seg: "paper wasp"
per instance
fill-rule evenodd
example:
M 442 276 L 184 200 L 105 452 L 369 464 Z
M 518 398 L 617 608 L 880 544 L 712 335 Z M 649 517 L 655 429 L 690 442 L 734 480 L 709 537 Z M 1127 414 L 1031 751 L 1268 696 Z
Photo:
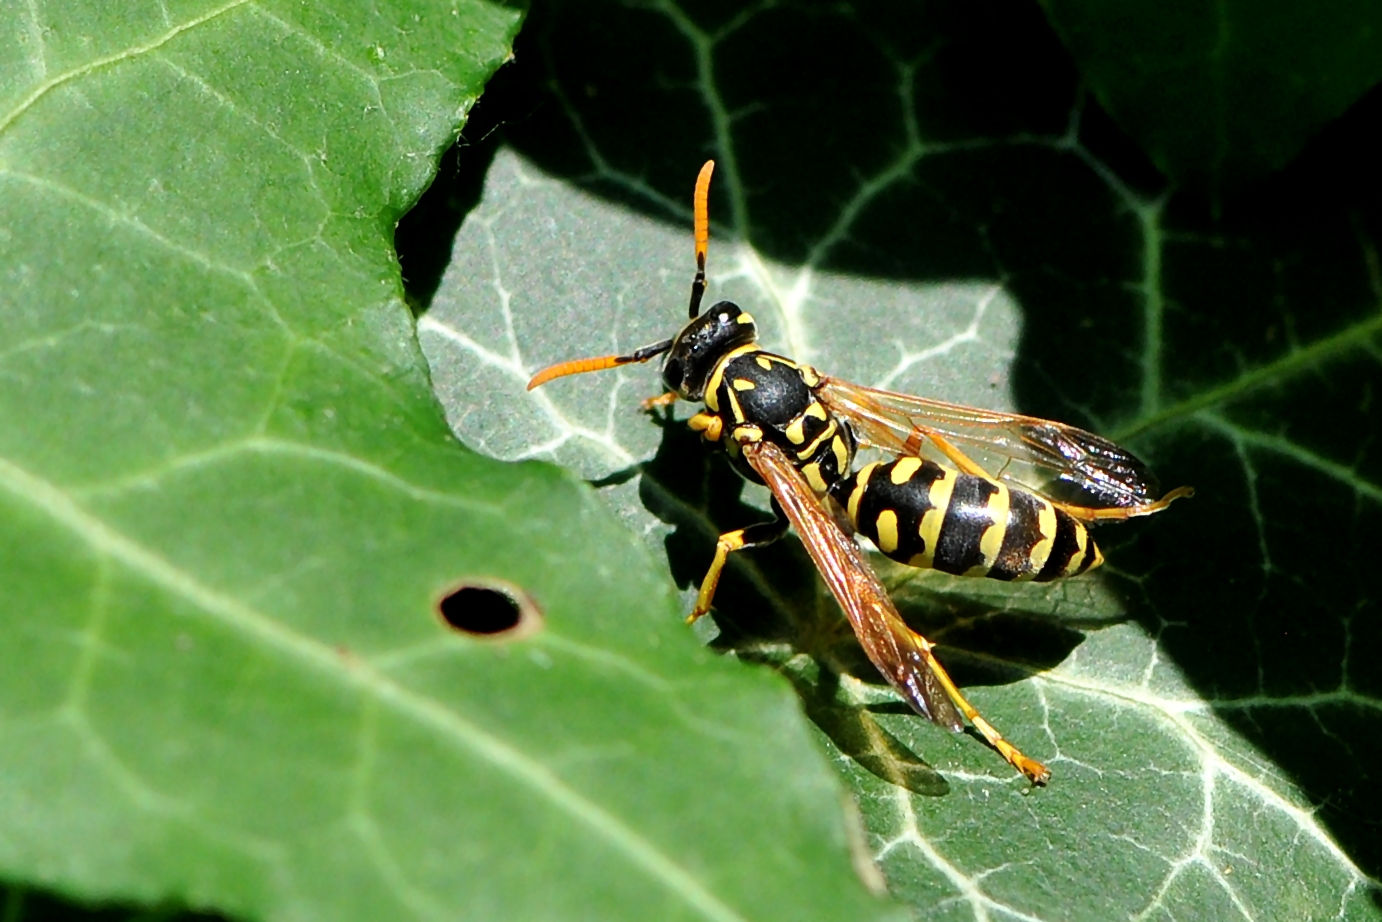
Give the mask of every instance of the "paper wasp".
M 1043 581 L 1080 574 L 1104 561 L 1085 525 L 1148 515 L 1193 492 L 1185 486 L 1153 500 L 1157 484 L 1142 461 L 1101 436 L 1061 423 L 945 403 L 851 384 L 760 348 L 752 316 L 726 300 L 700 311 L 707 280 L 709 161 L 700 172 L 693 197 L 696 267 L 689 303 L 689 320 L 676 336 L 626 354 L 568 361 L 541 370 L 527 383 L 530 390 L 559 377 L 642 362 L 667 354 L 661 374 L 668 393 L 645 402 L 645 408 L 681 399 L 705 404 L 688 424 L 725 452 L 740 475 L 770 488 L 775 519 L 722 534 L 688 622 L 708 613 L 728 553 L 773 542 L 793 527 L 845 613 L 867 656 L 902 697 L 920 714 L 955 732 L 964 718 L 1021 773 L 1038 785 L 1049 780 L 1050 770 L 1012 746 L 969 704 L 933 654 L 933 644 L 907 627 L 850 532 L 866 535 L 883 554 L 902 563 L 964 576 Z M 860 444 L 896 457 L 853 469 Z M 1075 492 L 1083 505 L 1056 498 L 1060 488 Z M 977 452 L 995 460 L 992 473 L 971 456 Z

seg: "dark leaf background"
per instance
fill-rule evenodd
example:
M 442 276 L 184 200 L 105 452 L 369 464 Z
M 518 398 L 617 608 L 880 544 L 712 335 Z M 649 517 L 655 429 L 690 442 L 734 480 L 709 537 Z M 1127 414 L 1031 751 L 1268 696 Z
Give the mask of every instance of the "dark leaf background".
M 664 558 L 685 602 L 706 567 L 717 532 L 763 517 L 766 501 L 702 451 L 676 420 L 639 413 L 637 400 L 660 391 L 655 370 L 634 367 L 521 392 L 527 374 L 557 359 L 628 350 L 670 334 L 682 320 L 691 264 L 689 197 L 698 164 L 713 156 L 711 298 L 731 297 L 755 313 L 770 346 L 864 383 L 1072 421 L 1123 441 L 1155 465 L 1169 487 L 1191 483 L 1199 493 L 1158 518 L 1099 530 L 1110 563 L 1100 574 L 1067 585 L 1003 587 L 885 568 L 907 618 L 934 639 L 983 712 L 1056 774 L 1050 788 L 1033 792 L 970 736 L 949 737 L 901 708 L 867 667 L 792 541 L 733 563 L 707 641 L 788 676 L 856 797 L 890 889 L 924 918 L 1376 918 L 1377 774 L 1379 614 L 1372 581 L 1382 489 L 1374 398 L 1382 317 L 1375 93 L 1312 143 L 1285 173 L 1234 191 L 1260 164 L 1205 190 L 1171 185 L 1094 100 L 1039 10 L 1020 4 L 674 6 L 542 3 L 444 173 L 453 179 L 401 228 L 404 242 L 464 216 L 452 254 L 404 244 L 404 269 L 421 310 L 420 333 L 442 401 L 461 439 L 500 458 L 551 458 L 582 473 Z M 1213 113 L 1189 112 L 1181 128 L 1187 144 Z M 1166 90 L 1194 95 L 1192 76 Z
M 1248 4 L 1108 4 L 1093 0 L 1043 0 L 1042 6 L 1078 64 L 1086 84 L 1163 172 L 1214 200 L 1288 164 L 1327 122 L 1339 116 L 1382 77 L 1382 8 L 1365 0 L 1307 4 L 1273 1 Z

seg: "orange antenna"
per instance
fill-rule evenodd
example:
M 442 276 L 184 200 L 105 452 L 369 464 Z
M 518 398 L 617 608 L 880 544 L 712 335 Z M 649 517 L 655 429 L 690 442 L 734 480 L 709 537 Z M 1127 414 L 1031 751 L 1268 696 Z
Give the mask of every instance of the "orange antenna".
M 554 379 L 571 375 L 602 370 L 627 364 L 645 362 L 669 350 L 673 341 L 669 339 L 655 344 L 643 347 L 628 355 L 615 355 L 571 360 L 555 364 L 536 373 L 529 381 L 526 389 L 530 391 Z
M 707 258 L 709 229 L 708 204 L 709 186 L 714 167 L 714 160 L 709 160 L 703 166 L 698 176 L 693 199 L 695 251 L 696 256 L 697 270 L 693 283 L 688 315 L 693 319 L 698 316 L 700 306 L 706 287 L 705 267 Z
M 705 269 L 707 257 L 709 230 L 708 205 L 709 186 L 715 163 L 709 159 L 702 167 L 698 176 L 693 197 L 694 233 L 697 270 L 693 281 L 688 313 L 693 320 L 698 316 L 702 299 L 707 286 Z M 537 372 L 527 384 L 527 390 L 532 390 L 556 378 L 607 369 L 631 363 L 641 363 L 668 351 L 673 341 L 669 339 L 652 345 L 643 347 L 628 355 L 612 355 L 571 360 L 550 366 Z
M 693 200 L 694 212 L 694 226 L 697 266 L 703 270 L 705 266 L 708 247 L 709 226 L 708 221 L 708 200 L 709 186 L 714 168 L 714 160 L 709 160 L 703 166 L 698 176 Z

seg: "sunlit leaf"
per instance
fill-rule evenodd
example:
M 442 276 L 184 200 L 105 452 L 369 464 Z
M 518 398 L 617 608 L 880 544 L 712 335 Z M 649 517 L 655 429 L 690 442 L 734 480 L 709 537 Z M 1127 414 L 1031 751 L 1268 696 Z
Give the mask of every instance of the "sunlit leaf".
M 813 747 L 789 689 L 705 651 L 680 627 L 677 607 L 645 550 L 584 487 L 552 465 L 505 465 L 461 448 L 448 431 L 428 381 L 390 244 L 395 222 L 420 194 L 488 76 L 508 58 L 521 11 L 485 2 L 171 3 L 9 4 L 0 52 L 0 620 L 0 873 L 10 880 L 4 918 L 27 918 L 26 889 L 47 887 L 80 899 L 193 906 L 244 918 L 366 920 L 421 918 L 874 918 L 892 912 L 856 876 L 838 782 Z M 540 629 L 522 638 L 471 638 L 442 626 L 435 606 L 460 585 L 507 588 L 541 613 Z

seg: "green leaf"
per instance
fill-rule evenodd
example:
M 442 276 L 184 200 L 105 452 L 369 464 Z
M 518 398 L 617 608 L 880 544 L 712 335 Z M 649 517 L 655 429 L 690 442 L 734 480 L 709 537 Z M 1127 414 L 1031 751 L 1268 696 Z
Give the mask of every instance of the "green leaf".
M 1327 123 L 1340 116 L 1382 78 L 1382 9 L 1370 1 L 1304 5 L 1288 1 L 1244 4 L 1111 4 L 1093 0 L 1041 0 L 1052 22 L 1075 58 L 1090 88 L 1123 128 L 1139 142 L 1163 172 L 1183 182 L 1216 190 L 1235 189 L 1287 165 Z
M 522 391 L 528 375 L 552 361 L 633 349 L 671 334 L 683 321 L 692 268 L 689 194 L 701 161 L 715 156 L 709 299 L 731 298 L 755 314 L 769 346 L 861 383 L 1069 421 L 1117 437 L 1153 464 L 1167 488 L 1192 483 L 1198 495 L 1153 518 L 1097 530 L 1109 564 L 1090 576 L 1058 584 L 1010 586 L 887 567 L 904 615 L 931 639 L 981 712 L 1055 776 L 1035 792 L 972 735 L 949 735 L 909 712 L 868 667 L 794 539 L 734 557 L 717 599 L 711 645 L 782 673 L 799 691 L 826 750 L 854 791 L 888 887 L 923 919 L 1379 919 L 1377 842 L 1382 638 L 1375 582 L 1382 489 L 1375 402 L 1382 331 L 1382 192 L 1374 166 L 1382 152 L 1366 118 L 1346 125 L 1291 172 L 1213 220 L 1199 197 L 1166 185 L 1072 80 L 1069 60 L 1031 7 L 771 5 L 721 13 L 662 2 L 633 8 L 590 2 L 542 4 L 469 133 L 486 143 L 459 151 L 454 205 L 469 211 L 419 332 L 452 426 L 474 448 L 502 458 L 552 458 L 587 478 L 657 554 L 687 606 L 721 531 L 764 517 L 765 496 L 743 483 L 676 420 L 638 412 L 638 401 L 662 390 L 654 367 L 631 366 Z M 606 560 L 606 548 L 582 542 L 591 562 Z
M 551 465 L 502 465 L 458 447 L 439 412 L 403 295 L 390 237 L 489 76 L 507 58 L 522 12 L 499 4 L 396 2 L 369 4 L 20 4 L 5 17 L 0 104 L 0 628 L 0 875 L 85 899 L 170 903 L 272 919 L 505 918 L 878 918 L 887 912 L 852 870 L 839 786 L 813 747 L 789 689 L 705 651 L 679 624 L 678 609 L 643 548 L 583 486 Z M 524 639 L 478 639 L 447 630 L 434 608 L 460 582 L 508 585 L 543 611 L 544 626 Z M 24 889 L 13 888 L 5 912 L 18 918 Z

